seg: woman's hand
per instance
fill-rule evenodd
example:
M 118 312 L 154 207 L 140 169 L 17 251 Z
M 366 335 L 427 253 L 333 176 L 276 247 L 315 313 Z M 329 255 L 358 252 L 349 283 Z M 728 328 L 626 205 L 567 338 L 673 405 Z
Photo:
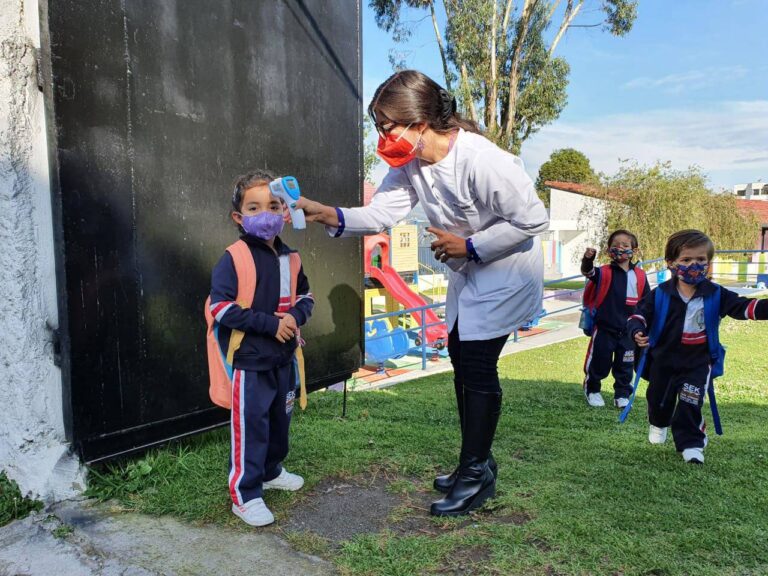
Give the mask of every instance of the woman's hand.
M 296 207 L 304 211 L 306 221 L 319 223 L 334 227 L 339 227 L 339 222 L 335 207 L 326 206 L 320 203 L 301 196 L 296 203 Z
M 648 346 L 649 342 L 649 337 L 642 332 L 639 331 L 634 335 L 634 339 L 637 345 L 642 348 Z
M 450 258 L 466 258 L 468 254 L 467 252 L 465 239 L 438 228 L 430 227 L 426 230 L 434 235 L 438 238 L 431 243 L 431 248 L 434 252 L 435 258 L 441 262 L 445 262 Z

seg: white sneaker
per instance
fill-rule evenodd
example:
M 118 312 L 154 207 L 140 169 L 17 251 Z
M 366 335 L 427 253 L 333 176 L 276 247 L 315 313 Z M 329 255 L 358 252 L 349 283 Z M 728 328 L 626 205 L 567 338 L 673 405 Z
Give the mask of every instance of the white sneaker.
M 664 444 L 667 438 L 668 427 L 660 428 L 650 424 L 649 428 L 648 439 L 651 444 Z
M 283 468 L 279 476 L 270 481 L 267 481 L 262 484 L 263 489 L 274 489 L 292 491 L 297 491 L 303 486 L 304 480 L 301 476 L 294 474 L 288 472 Z
M 626 407 L 629 403 L 629 398 L 623 397 L 619 397 L 621 398 L 615 398 L 614 400 L 614 404 L 616 408 L 622 409 Z
M 704 455 L 703 448 L 689 448 L 683 450 L 682 455 L 686 463 L 697 464 L 704 464 Z
M 274 522 L 274 517 L 262 498 L 257 498 L 247 502 L 243 505 L 232 504 L 232 512 L 246 523 L 252 526 L 265 526 Z
M 587 402 L 589 406 L 596 407 L 604 407 L 605 405 L 604 399 L 600 393 L 587 393 L 586 396 Z

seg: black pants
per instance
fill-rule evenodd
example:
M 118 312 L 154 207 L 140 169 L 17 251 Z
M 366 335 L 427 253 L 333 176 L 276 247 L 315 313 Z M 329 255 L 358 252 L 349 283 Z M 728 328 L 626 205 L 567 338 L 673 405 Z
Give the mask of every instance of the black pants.
M 606 330 L 596 326 L 589 344 L 584 367 L 585 376 L 584 387 L 587 394 L 601 392 L 601 381 L 607 377 L 612 372 L 614 379 L 614 398 L 628 398 L 632 391 L 632 380 L 634 365 L 634 344 L 626 335 Z
M 509 336 L 505 335 L 488 340 L 470 341 L 461 341 L 459 333 L 459 323 L 458 318 L 449 335 L 448 344 L 449 355 L 454 369 L 454 380 L 457 391 L 465 387 L 484 392 L 501 392 L 497 368 L 499 356 Z
M 649 385 L 646 394 L 650 424 L 662 428 L 671 426 L 676 449 L 680 451 L 689 448 L 705 448 L 707 441 L 702 408 L 708 385 L 711 385 L 711 370 L 709 364 L 705 362 L 699 365 L 682 369 L 654 364 L 651 368 Z

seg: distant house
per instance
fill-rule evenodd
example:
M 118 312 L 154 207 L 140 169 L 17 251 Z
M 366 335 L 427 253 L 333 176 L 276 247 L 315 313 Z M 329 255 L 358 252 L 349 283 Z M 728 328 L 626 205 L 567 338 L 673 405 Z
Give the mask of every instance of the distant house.
M 733 187 L 733 194 L 740 198 L 738 199 L 753 200 L 768 201 L 768 183 L 759 182 L 752 182 L 745 184 L 738 184 Z
M 545 276 L 549 279 L 579 275 L 581 258 L 586 247 L 591 246 L 600 249 L 596 244 L 597 239 L 605 226 L 606 210 L 606 202 L 603 195 L 598 188 L 591 185 L 547 180 L 544 184 L 550 188 L 550 227 L 548 232 L 542 236 L 545 259 Z
M 756 239 L 754 249 L 764 250 L 768 247 L 766 235 L 768 232 L 768 201 L 768 196 L 763 200 L 737 200 L 737 205 L 742 214 L 752 214 L 758 219 L 758 227 L 756 231 Z

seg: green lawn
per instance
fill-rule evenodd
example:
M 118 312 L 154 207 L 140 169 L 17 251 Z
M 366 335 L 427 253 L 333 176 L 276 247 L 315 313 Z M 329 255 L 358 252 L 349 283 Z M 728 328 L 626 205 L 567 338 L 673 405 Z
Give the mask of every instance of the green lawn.
M 722 339 L 729 347 L 726 375 L 717 382 L 725 436 L 711 438 L 705 466 L 685 465 L 671 443 L 659 447 L 648 445 L 643 387 L 628 422 L 619 426 L 615 409 L 589 409 L 584 402 L 580 384 L 585 338 L 509 356 L 500 362 L 504 391 L 504 411 L 493 450 L 499 464 L 498 497 L 473 523 L 447 521 L 455 527 L 433 535 L 387 531 L 354 537 L 335 551 L 318 546 L 346 574 L 493 574 L 727 575 L 768 574 L 768 392 L 765 387 L 767 358 L 759 351 L 768 339 L 768 325 L 724 321 Z M 376 392 L 351 393 L 348 419 L 341 420 L 341 395 L 323 392 L 310 396 L 309 410 L 295 416 L 288 467 L 306 477 L 309 488 L 330 475 L 355 475 L 375 467 L 427 487 L 436 471 L 449 469 L 456 461 L 459 441 L 449 375 L 437 375 Z M 120 499 L 126 507 L 148 513 L 176 515 L 192 521 L 214 522 L 242 528 L 229 512 L 226 489 L 227 431 L 217 431 L 92 475 L 92 494 Z M 267 500 L 281 523 L 302 494 L 269 494 Z M 477 555 L 470 568 L 460 572 L 462 550 Z M 529 519 L 519 524 L 504 520 L 509 517 Z
M 585 280 L 583 278 L 581 279 L 570 280 L 545 284 L 545 289 L 550 290 L 574 290 L 584 288 L 585 284 Z

